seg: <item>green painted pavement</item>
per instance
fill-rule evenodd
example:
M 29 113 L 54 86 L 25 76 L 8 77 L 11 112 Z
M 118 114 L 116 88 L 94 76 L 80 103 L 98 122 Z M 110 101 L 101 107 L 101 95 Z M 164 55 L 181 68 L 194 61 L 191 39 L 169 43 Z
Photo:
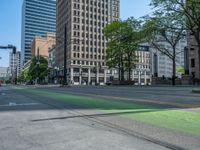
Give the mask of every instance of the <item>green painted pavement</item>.
M 51 98 L 69 103 L 70 104 L 79 105 L 77 106 L 86 107 L 92 109 L 96 109 L 103 112 L 110 113 L 117 113 L 121 116 L 130 119 L 140 121 L 145 123 L 154 125 L 165 128 L 172 129 L 178 131 L 180 131 L 200 136 L 200 114 L 198 113 L 172 109 L 163 109 L 151 106 L 141 105 L 126 102 L 109 100 L 97 98 L 84 96 L 78 96 L 53 92 L 44 91 L 33 89 L 25 89 L 21 91 L 24 91 L 41 96 Z

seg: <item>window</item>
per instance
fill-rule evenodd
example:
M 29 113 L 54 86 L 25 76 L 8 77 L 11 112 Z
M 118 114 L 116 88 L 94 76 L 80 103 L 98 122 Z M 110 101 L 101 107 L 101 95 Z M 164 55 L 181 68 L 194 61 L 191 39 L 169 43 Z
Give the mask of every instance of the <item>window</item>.
M 191 59 L 191 67 L 195 67 L 195 59 Z

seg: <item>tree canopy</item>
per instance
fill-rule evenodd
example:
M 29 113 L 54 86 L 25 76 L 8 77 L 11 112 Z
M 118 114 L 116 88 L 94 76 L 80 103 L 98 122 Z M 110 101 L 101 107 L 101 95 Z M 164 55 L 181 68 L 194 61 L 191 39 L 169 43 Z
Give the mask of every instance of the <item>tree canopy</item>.
M 45 78 L 48 74 L 48 63 L 46 59 L 44 57 L 40 56 L 38 61 L 38 58 L 34 56 L 33 58 L 32 56 L 31 63 L 30 67 L 28 71 L 28 75 L 31 80 L 36 80 L 38 77 L 40 82 L 41 81 L 45 79 Z
M 169 15 L 173 15 L 177 16 L 172 20 L 172 22 L 176 22 L 178 20 L 180 21 L 184 28 L 188 33 L 188 35 L 192 35 L 196 41 L 197 44 L 191 46 L 199 48 L 198 49 L 198 53 L 199 61 L 200 63 L 200 0 L 151 0 L 151 5 L 155 10 L 154 14 Z M 200 69 L 200 64 L 199 66 L 199 71 Z M 200 78 L 200 73 L 199 76 Z
M 108 42 L 107 54 L 106 59 L 107 64 L 110 68 L 114 68 L 119 70 L 119 80 L 124 80 L 124 72 L 127 71 L 129 72 L 129 81 L 130 79 L 130 73 L 131 71 L 134 67 L 137 60 L 137 57 L 135 56 L 135 52 L 138 48 L 138 44 L 141 42 L 142 38 L 140 33 L 141 25 L 139 21 L 133 18 L 130 18 L 124 21 L 115 21 L 110 24 L 106 26 L 104 30 L 106 38 L 107 38 Z

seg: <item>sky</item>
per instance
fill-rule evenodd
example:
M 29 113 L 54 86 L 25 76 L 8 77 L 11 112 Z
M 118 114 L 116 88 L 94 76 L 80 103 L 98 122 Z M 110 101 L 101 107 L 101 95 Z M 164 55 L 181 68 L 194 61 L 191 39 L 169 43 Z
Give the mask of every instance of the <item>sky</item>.
M 22 1 L 24 0 L 0 0 L 0 45 L 6 45 L 11 44 L 16 46 L 19 51 L 21 48 L 21 15 Z M 141 17 L 151 12 L 151 8 L 149 6 L 150 0 L 121 0 L 120 3 L 120 16 L 122 20 L 127 19 L 127 18 L 133 16 L 131 17 L 137 18 Z M 7 50 L 0 49 L 0 67 L 8 67 L 9 65 L 9 51 Z

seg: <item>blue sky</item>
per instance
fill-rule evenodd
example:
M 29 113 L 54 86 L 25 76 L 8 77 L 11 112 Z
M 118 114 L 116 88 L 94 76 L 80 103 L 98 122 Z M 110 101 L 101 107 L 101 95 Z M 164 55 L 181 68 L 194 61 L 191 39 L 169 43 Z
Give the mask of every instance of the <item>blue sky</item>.
M 16 45 L 18 50 L 20 50 L 21 46 L 21 15 L 22 1 L 24 0 L 1 0 L 0 5 L 0 21 L 1 19 L 0 26 L 0 45 L 4 45 L 11 44 Z M 150 2 L 150 0 L 121 0 L 121 17 L 123 20 L 127 18 L 132 16 L 136 18 L 138 18 L 142 16 L 151 12 L 150 8 L 148 5 Z M 4 66 L 8 66 L 9 62 L 8 56 L 9 54 L 8 50 L 4 50 L 0 49 L 0 57 L 2 57 L 2 59 L 0 59 L 0 67 Z

